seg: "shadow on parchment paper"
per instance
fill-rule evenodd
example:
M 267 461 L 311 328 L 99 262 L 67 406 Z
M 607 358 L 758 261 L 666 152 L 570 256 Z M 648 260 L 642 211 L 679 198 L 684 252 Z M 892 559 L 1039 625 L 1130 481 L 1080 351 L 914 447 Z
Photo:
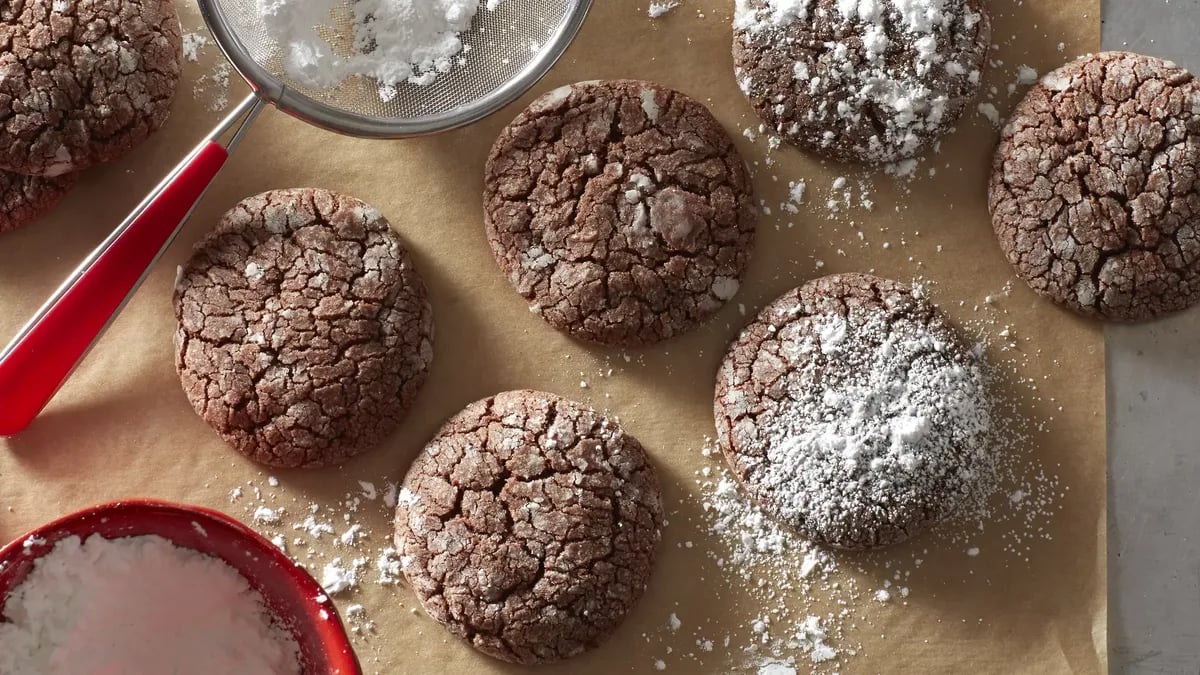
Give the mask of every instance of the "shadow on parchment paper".
M 484 316 L 463 292 L 452 285 L 452 277 L 433 261 L 424 258 L 419 251 L 413 251 L 414 263 L 428 289 L 434 317 L 433 361 L 426 381 L 408 412 L 395 431 L 377 447 L 351 460 L 343 467 L 347 473 L 357 475 L 388 475 L 390 479 L 399 482 L 421 450 L 448 419 L 473 402 L 507 389 L 519 388 L 489 356 L 488 350 L 479 344 L 479 336 L 484 334 Z M 407 241 L 404 230 L 407 225 L 403 215 L 389 217 L 394 229 Z
M 133 151 L 111 162 L 84 170 L 62 200 L 36 221 L 12 232 L 0 234 L 0 285 L 20 284 L 30 292 L 46 295 L 124 220 L 132 209 L 166 176 L 174 165 L 185 157 L 193 145 L 208 131 L 191 133 L 181 127 L 192 97 L 182 94 L 176 96 L 166 125 Z M 30 285 L 49 284 L 44 290 Z
M 181 404 L 191 414 L 191 407 L 187 402 L 176 378 L 159 386 L 132 386 L 104 391 L 96 390 L 96 395 L 83 400 L 60 404 L 53 402 L 24 432 L 0 442 L 0 449 L 6 449 L 26 471 L 58 481 L 93 478 L 112 468 L 113 456 L 97 457 L 88 451 L 88 438 L 112 439 L 126 437 L 129 447 L 155 447 L 153 439 L 158 434 L 156 420 L 168 420 L 177 417 Z M 63 428 L 80 429 L 79 441 L 69 445 L 63 443 Z M 128 410 L 137 410 L 140 417 L 148 422 L 144 426 L 131 426 L 128 422 Z
M 105 185 L 96 172 L 85 171 L 81 178 L 56 206 L 36 220 L 12 231 L 0 233 L 0 283 L 9 287 L 28 286 L 31 282 L 49 276 L 40 295 L 45 295 L 97 245 L 108 235 L 124 216 L 108 194 L 112 186 Z M 93 215 L 86 219 L 69 219 L 63 214 L 88 211 Z
M 198 428 L 198 434 L 210 438 L 216 451 L 227 453 L 232 460 L 241 459 L 235 450 L 224 445 L 196 414 L 186 399 L 168 354 L 163 364 L 154 362 L 108 389 L 93 382 L 106 367 L 96 359 L 109 358 L 113 340 L 119 340 L 119 324 L 76 373 L 67 384 L 64 389 L 87 391 L 83 400 L 64 394 L 53 400 L 25 432 L 0 442 L 27 471 L 64 480 L 96 475 L 103 468 L 90 459 L 86 442 L 64 447 L 62 428 L 83 430 L 83 437 L 112 438 L 139 436 L 126 442 L 131 447 L 156 447 L 156 429 L 186 424 Z M 415 264 L 429 287 L 435 320 L 434 359 L 429 378 L 396 431 L 379 445 L 340 467 L 345 473 L 360 476 L 392 475 L 398 481 L 419 450 L 445 420 L 473 400 L 498 392 L 495 375 L 489 371 L 486 353 L 474 343 L 481 317 L 471 312 L 472 305 L 456 297 L 440 267 L 413 250 Z M 260 187 L 225 186 L 207 204 L 207 213 L 187 224 L 187 239 L 199 239 L 212 227 L 208 224 L 244 196 L 258 193 Z M 339 468 L 289 471 L 270 469 L 281 480 L 303 485 L 317 497 L 338 498 L 323 475 Z M 163 310 L 169 314 L 171 285 L 151 281 L 138 292 L 148 295 L 138 300 L 155 305 L 149 311 Z M 172 269 L 191 254 L 191 241 L 177 242 L 159 267 Z M 147 425 L 142 429 L 131 428 L 127 421 L 128 410 L 136 410 Z M 161 334 L 165 350 L 173 350 L 171 329 Z M 458 367 L 449 367 L 451 358 L 460 361 Z

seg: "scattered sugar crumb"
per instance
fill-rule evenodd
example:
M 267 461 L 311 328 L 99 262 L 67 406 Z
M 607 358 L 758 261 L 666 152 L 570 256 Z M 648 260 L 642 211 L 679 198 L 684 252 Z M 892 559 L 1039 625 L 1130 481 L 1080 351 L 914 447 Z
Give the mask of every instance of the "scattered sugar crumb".
M 651 18 L 658 18 L 666 14 L 680 5 L 679 0 L 663 0 L 649 3 L 648 14 Z
M 200 33 L 190 32 L 183 35 L 182 40 L 182 52 L 185 59 L 190 62 L 198 62 L 200 53 L 205 48 L 209 41 L 208 37 Z
M 978 112 L 985 117 L 993 126 L 998 127 L 1000 126 L 1000 115 L 995 105 L 987 102 L 978 104 Z
M 274 509 L 263 506 L 259 506 L 253 513 L 252 517 L 254 522 L 267 525 L 275 525 L 281 522 L 283 511 L 282 509 Z

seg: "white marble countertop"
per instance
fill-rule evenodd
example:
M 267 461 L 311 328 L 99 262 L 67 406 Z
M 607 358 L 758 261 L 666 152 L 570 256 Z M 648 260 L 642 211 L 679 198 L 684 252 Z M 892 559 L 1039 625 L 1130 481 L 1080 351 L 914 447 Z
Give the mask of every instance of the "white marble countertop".
M 1178 316 L 1142 326 L 1110 326 L 1106 332 L 1108 353 L 1109 570 L 1109 639 L 1111 672 L 1137 674 L 1200 674 L 1200 307 Z M 1200 74 L 1200 0 L 1104 0 L 1104 49 L 1125 49 L 1168 58 Z

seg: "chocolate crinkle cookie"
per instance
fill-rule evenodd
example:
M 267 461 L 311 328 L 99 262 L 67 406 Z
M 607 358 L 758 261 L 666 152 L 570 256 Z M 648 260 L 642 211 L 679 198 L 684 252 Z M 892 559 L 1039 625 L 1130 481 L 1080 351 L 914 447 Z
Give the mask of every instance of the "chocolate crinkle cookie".
M 1085 316 L 1116 321 L 1140 321 L 1187 308 L 1200 300 L 1200 200 L 1200 86 L 1190 73 L 1161 59 L 1131 53 L 1109 52 L 1084 57 L 1044 76 L 1027 94 L 1004 129 L 995 160 L 988 193 L 994 228 L 1004 253 L 1019 275 L 1037 292 Z
M 611 420 L 582 405 L 551 394 L 514 390 L 474 403 L 448 421 L 411 466 L 398 497 L 395 538 L 405 574 L 430 616 L 480 651 L 506 661 L 530 664 L 567 659 L 600 644 L 622 621 L 645 591 L 661 535 L 663 512 L 658 479 L 641 445 Z
M 996 465 L 990 451 L 992 408 L 979 352 L 966 348 L 944 316 L 924 298 L 920 288 L 861 274 L 843 274 L 821 278 L 789 292 L 765 308 L 732 345 L 718 373 L 714 406 L 720 446 L 735 475 L 763 510 L 819 544 L 846 549 L 869 549 L 898 543 L 949 517 L 964 505 L 987 495 Z
M 404 246 L 379 211 L 358 200 L 317 188 L 271 191 L 242 201 L 225 215 L 214 231 L 197 244 L 190 260 L 180 269 L 174 302 L 177 320 L 176 363 L 185 393 L 199 415 L 231 445 L 254 460 L 278 467 L 315 467 L 338 464 L 375 445 L 394 430 L 424 382 L 432 357 L 432 313 L 425 288 Z
M 737 82 L 760 116 L 783 139 L 824 156 L 852 162 L 885 163 L 911 157 L 950 129 L 980 87 L 991 38 L 990 18 L 976 0 L 737 0 L 734 22 L 734 59 Z
M 56 176 L 115 159 L 142 142 L 165 121 L 180 76 L 181 28 L 172 0 L 17 0 L 0 2 L 0 168 L 28 175 Z
M 49 178 L 45 177 L 27 176 L 0 170 L 0 233 L 20 227 L 33 221 L 53 207 L 76 182 L 76 176 L 72 174 Z
M 678 92 L 645 81 L 586 82 L 554 90 L 536 101 L 502 132 L 488 159 L 485 176 L 485 212 L 488 237 L 496 259 L 512 285 L 548 323 L 577 338 L 606 345 L 635 346 L 663 341 L 705 321 L 736 293 L 752 251 L 757 215 L 752 202 L 752 186 L 746 165 L 722 127 L 705 107 Z

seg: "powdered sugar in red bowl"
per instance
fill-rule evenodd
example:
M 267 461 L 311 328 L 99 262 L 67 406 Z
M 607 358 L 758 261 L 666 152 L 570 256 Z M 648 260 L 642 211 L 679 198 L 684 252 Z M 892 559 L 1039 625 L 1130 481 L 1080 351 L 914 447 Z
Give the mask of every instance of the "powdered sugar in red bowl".
M 260 653 L 245 653 L 245 663 L 252 663 L 256 673 L 295 672 L 321 674 L 356 675 L 362 673 L 336 610 L 317 583 L 268 541 L 231 518 L 212 510 L 154 501 L 128 500 L 89 508 L 46 525 L 0 549 L 0 639 L 21 648 L 23 639 L 55 637 L 63 646 L 53 658 L 71 658 L 83 651 L 65 640 L 93 642 L 107 633 L 125 645 L 128 654 L 93 652 L 119 669 L 121 657 L 140 660 L 136 667 L 152 666 L 175 650 L 190 667 L 201 667 L 193 660 L 235 664 L 238 655 L 221 654 L 215 662 L 203 650 L 215 651 L 212 635 L 234 636 L 233 651 L 263 647 Z M 93 571 L 79 570 L 80 562 L 111 573 L 123 564 L 137 565 L 145 578 L 99 584 Z M 44 605 L 51 594 L 56 602 L 78 603 L 72 610 L 93 617 L 87 624 L 69 621 L 54 622 L 55 609 Z M 148 647 L 128 638 L 152 616 L 163 624 Z M 232 606 L 241 614 L 224 618 L 246 634 L 245 639 L 227 625 L 197 631 L 197 619 L 209 613 L 219 622 Z M 76 592 L 46 585 L 75 579 L 86 583 L 90 575 L 92 585 Z M 126 588 L 141 588 L 144 581 L 145 594 L 129 593 L 127 606 L 110 595 Z M 157 588 L 160 595 L 190 605 L 176 609 L 152 596 Z M 30 658 L 50 658 L 35 645 L 23 652 Z M 99 620 L 106 605 L 118 607 L 110 621 Z M 179 568 L 179 589 L 171 586 L 172 565 Z M 210 601 L 204 593 L 223 594 L 224 600 Z M 140 615 L 128 609 L 141 606 L 146 611 Z M 189 581 L 205 588 L 186 588 Z M 72 568 L 54 562 L 72 561 Z

